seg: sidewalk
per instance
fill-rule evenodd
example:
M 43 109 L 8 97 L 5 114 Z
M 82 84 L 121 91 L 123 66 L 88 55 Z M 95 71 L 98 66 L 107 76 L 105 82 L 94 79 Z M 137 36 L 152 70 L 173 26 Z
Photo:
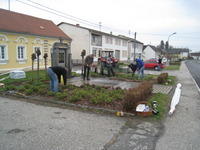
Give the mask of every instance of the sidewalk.
M 182 91 L 180 101 L 177 107 L 175 112 L 172 116 L 168 116 L 164 124 L 165 128 L 163 136 L 158 140 L 156 146 L 156 150 L 195 150 L 199 149 L 200 145 L 200 101 L 199 94 L 194 82 L 193 83 L 192 77 L 189 72 L 184 62 L 181 65 L 180 70 L 179 72 L 175 72 L 175 74 L 178 78 L 178 83 L 179 81 L 182 85 Z

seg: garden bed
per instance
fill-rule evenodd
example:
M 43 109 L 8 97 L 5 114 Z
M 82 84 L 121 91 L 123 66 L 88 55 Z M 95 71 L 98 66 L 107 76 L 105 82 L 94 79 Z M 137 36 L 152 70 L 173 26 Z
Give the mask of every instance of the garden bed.
M 20 93 L 24 95 L 35 97 L 40 96 L 45 97 L 48 99 L 54 99 L 55 101 L 59 101 L 69 103 L 80 105 L 90 106 L 94 107 L 103 108 L 119 111 L 123 111 L 133 113 L 135 113 L 135 108 L 134 104 L 141 100 L 145 100 L 147 101 L 153 96 L 152 91 L 152 85 L 149 85 L 149 83 L 140 83 L 144 85 L 142 85 L 133 89 L 128 90 L 124 90 L 120 88 L 106 87 L 85 84 L 80 86 L 80 87 L 69 84 L 60 86 L 60 91 L 56 93 L 49 91 L 49 80 L 46 75 L 45 71 L 40 71 L 40 77 L 38 81 L 37 77 L 37 71 L 32 72 L 26 72 L 26 79 L 6 79 L 2 81 L 5 85 L 5 88 L 0 88 L 0 92 L 13 91 Z

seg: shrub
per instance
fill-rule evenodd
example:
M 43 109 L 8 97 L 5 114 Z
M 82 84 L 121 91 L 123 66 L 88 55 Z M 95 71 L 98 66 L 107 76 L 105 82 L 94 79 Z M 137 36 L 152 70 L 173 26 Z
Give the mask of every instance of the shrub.
M 135 110 L 135 108 L 138 102 L 142 101 L 146 101 L 148 97 L 152 94 L 152 83 L 150 82 L 144 81 L 146 82 L 142 82 L 138 87 L 127 90 L 125 94 L 123 106 L 123 110 L 127 111 L 131 111 Z
M 158 76 L 157 81 L 159 84 L 163 84 L 167 82 L 168 77 L 168 73 L 162 73 Z

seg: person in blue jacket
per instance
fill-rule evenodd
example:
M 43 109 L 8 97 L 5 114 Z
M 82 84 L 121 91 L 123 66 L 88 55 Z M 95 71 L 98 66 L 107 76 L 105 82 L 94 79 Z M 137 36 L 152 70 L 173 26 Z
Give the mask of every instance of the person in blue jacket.
M 136 64 L 139 77 L 139 78 L 143 78 L 144 76 L 144 62 L 139 58 L 136 59 Z

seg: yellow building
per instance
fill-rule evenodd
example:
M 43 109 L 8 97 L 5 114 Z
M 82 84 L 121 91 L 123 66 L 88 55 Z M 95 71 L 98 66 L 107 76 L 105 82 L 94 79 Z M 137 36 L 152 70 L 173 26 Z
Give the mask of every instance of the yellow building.
M 44 59 L 43 57 L 46 52 L 48 55 L 48 65 L 51 66 L 51 54 L 53 50 L 54 44 L 63 41 L 70 47 L 71 39 L 51 21 L 22 14 L 2 9 L 0 9 L 0 72 L 9 70 L 14 69 L 18 69 L 31 68 L 32 62 L 31 55 L 39 49 L 42 52 L 39 58 L 41 66 L 44 66 Z

